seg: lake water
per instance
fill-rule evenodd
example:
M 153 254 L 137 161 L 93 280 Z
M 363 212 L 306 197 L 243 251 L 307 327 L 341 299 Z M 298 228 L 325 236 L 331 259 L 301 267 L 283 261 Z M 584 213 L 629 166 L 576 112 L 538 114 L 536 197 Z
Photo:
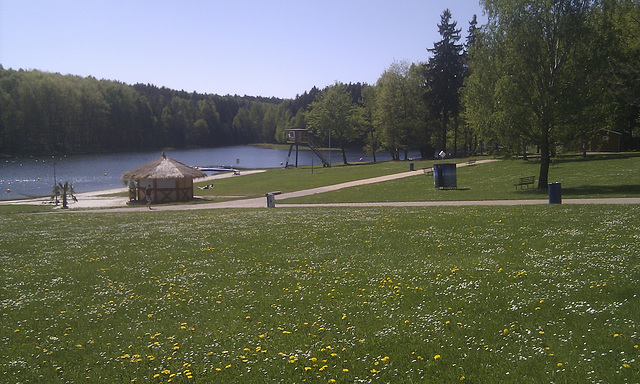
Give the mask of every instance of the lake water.
M 160 156 L 160 151 L 150 152 L 57 156 L 5 158 L 0 159 L 0 200 L 19 199 L 46 196 L 50 196 L 55 181 L 63 183 L 67 181 L 72 184 L 77 193 L 124 187 L 120 177 L 122 173 L 137 167 Z M 252 146 L 235 146 L 229 147 L 206 149 L 174 150 L 165 151 L 167 156 L 190 166 L 209 167 L 218 167 L 223 166 L 246 169 L 258 169 L 282 167 L 287 160 L 288 149 L 269 149 Z M 297 165 L 321 165 L 320 161 L 310 150 L 300 150 Z M 348 151 L 347 156 L 348 162 L 372 161 L 372 157 L 360 151 Z M 331 163 L 342 163 L 342 158 L 339 150 L 332 150 L 330 159 Z M 380 153 L 375 156 L 380 161 L 392 159 L 388 153 Z M 295 147 L 291 154 L 290 163 L 295 164 Z M 419 157 L 419 152 L 410 152 L 409 157 Z M 323 152 L 324 157 L 329 158 L 328 152 Z

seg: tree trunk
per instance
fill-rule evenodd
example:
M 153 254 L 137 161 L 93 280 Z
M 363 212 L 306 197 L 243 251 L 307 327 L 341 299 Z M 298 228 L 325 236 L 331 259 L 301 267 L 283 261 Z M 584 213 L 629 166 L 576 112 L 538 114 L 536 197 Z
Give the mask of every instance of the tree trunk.
M 347 159 L 346 156 L 346 152 L 344 147 L 343 145 L 341 149 L 342 153 L 343 161 L 344 165 L 348 165 Z
M 454 156 L 458 157 L 457 156 L 457 147 L 458 129 L 458 121 L 457 116 L 454 120 Z
M 548 187 L 548 173 L 550 162 L 550 152 L 549 133 L 550 127 L 547 122 L 541 122 L 541 133 L 540 152 L 541 158 L 539 178 L 538 189 L 541 190 L 546 190 Z
M 443 113 L 442 118 L 442 146 L 441 150 L 443 151 L 447 151 L 446 146 L 446 141 L 447 135 L 446 133 L 447 129 L 448 117 L 446 109 L 444 109 L 442 113 Z

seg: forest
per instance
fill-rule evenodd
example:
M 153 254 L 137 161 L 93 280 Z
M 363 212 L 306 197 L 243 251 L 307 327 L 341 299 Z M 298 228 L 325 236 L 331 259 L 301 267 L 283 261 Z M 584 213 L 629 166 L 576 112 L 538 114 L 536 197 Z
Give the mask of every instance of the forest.
M 0 154 L 105 152 L 164 148 L 211 147 L 255 143 L 284 143 L 288 128 L 307 128 L 319 145 L 340 148 L 360 147 L 372 153 L 388 151 L 398 160 L 409 150 L 419 149 L 426 158 L 441 150 L 457 156 L 489 152 L 526 155 L 532 149 L 542 157 L 540 184 L 546 185 L 546 168 L 558 149 L 582 150 L 590 138 L 603 131 L 621 135 L 621 150 L 639 149 L 640 136 L 640 2 L 633 0 L 483 0 L 482 5 L 488 23 L 479 26 L 475 17 L 469 21 L 465 37 L 449 10 L 444 10 L 437 26 L 441 40 L 423 48 L 428 61 L 415 63 L 397 61 L 390 64 L 375 84 L 336 83 L 321 89 L 314 87 L 293 99 L 189 93 L 145 84 L 129 85 L 115 81 L 30 70 L 0 69 Z

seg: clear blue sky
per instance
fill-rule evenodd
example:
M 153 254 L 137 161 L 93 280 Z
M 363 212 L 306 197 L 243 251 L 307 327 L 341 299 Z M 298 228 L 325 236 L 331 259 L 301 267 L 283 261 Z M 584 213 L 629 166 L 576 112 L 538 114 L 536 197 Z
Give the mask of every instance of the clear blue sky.
M 478 0 L 315 0 L 208 0 L 151 0 L 55 0 L 0 0 L 0 63 L 7 69 L 32 69 L 121 81 L 128 84 L 147 83 L 190 92 L 292 98 L 316 86 L 321 88 L 337 81 L 375 83 L 381 74 L 395 61 L 423 62 L 429 60 L 427 49 L 440 39 L 437 24 L 444 9 L 449 7 L 464 39 L 472 15 L 477 13 L 480 25 L 485 22 Z

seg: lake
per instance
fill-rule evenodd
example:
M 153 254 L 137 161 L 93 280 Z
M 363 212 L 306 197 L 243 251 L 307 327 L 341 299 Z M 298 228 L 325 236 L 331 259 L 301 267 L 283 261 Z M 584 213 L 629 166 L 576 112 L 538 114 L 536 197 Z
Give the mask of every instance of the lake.
M 47 196 L 51 195 L 54 179 L 58 182 L 70 182 L 77 193 L 119 188 L 124 186 L 120 177 L 122 173 L 137 167 L 160 156 L 160 151 L 149 152 L 56 156 L 0 158 L 0 200 L 18 199 Z M 258 169 L 282 167 L 287 160 L 288 149 L 261 148 L 256 146 L 234 146 L 219 148 L 179 150 L 165 150 L 167 156 L 190 166 L 207 167 L 219 167 L 223 166 L 244 169 Z M 320 161 L 310 150 L 300 150 L 297 165 L 321 165 Z M 361 151 L 347 151 L 348 162 L 372 161 L 372 157 Z M 327 151 L 322 153 L 333 163 L 342 163 L 342 157 L 339 150 L 332 150 L 330 158 Z M 377 160 L 382 161 L 392 159 L 388 153 L 381 152 L 375 155 Z M 416 158 L 420 157 L 419 151 L 410 151 L 409 156 Z M 295 164 L 295 147 L 291 154 L 290 163 Z

